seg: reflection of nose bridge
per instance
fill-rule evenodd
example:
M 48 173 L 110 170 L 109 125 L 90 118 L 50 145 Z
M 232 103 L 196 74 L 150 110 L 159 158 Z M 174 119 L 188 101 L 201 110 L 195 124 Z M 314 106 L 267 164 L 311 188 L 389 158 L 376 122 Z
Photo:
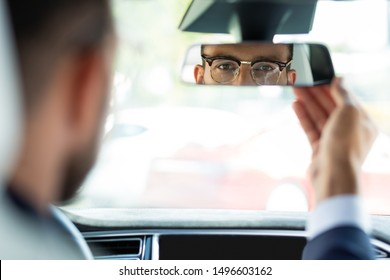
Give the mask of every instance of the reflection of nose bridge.
M 237 78 L 237 83 L 243 85 L 254 84 L 254 82 L 251 76 L 251 62 L 249 61 L 239 61 L 241 62 L 240 73 Z M 245 65 L 249 66 L 243 68 L 244 64 Z M 247 69 L 244 69 L 245 68 Z
M 244 66 L 242 65 L 249 65 L 247 66 L 251 67 L 251 62 L 249 61 L 240 61 L 241 63 L 241 67 L 240 68 Z

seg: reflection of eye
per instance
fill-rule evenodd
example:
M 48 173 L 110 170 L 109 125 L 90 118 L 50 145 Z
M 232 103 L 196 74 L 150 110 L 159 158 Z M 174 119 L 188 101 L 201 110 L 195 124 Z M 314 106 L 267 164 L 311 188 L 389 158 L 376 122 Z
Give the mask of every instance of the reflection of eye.
M 221 62 L 217 63 L 215 68 L 220 71 L 223 71 L 228 72 L 226 71 L 232 72 L 236 71 L 237 67 L 236 63 L 232 62 L 228 62 L 224 61 L 225 62 Z
M 275 64 L 271 63 L 266 63 L 262 62 L 264 63 L 258 63 L 253 66 L 253 70 L 256 71 L 269 72 L 274 72 L 277 66 Z

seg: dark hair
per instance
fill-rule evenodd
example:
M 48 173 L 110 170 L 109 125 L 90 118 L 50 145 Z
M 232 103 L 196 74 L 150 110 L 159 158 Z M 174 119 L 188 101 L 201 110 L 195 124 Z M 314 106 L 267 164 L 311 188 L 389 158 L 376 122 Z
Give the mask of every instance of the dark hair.
M 284 44 L 288 47 L 290 55 L 288 60 L 292 60 L 293 59 L 293 55 L 294 45 L 292 44 Z M 204 55 L 204 49 L 206 45 L 207 44 L 201 44 L 201 55 Z M 203 59 L 202 61 L 202 65 L 205 66 L 204 63 L 205 63 Z M 291 67 L 289 66 L 288 66 L 289 68 Z
M 204 53 L 205 44 L 201 44 L 201 49 L 200 53 L 201 57 L 205 54 Z M 202 61 L 202 66 L 205 67 L 205 62 L 203 58 Z
M 294 45 L 292 44 L 286 44 L 289 49 L 290 57 L 289 55 L 289 60 L 292 60 L 293 58 Z
M 288 61 L 289 59 L 289 61 L 293 59 L 294 45 L 295 44 L 286 44 L 289 49 L 289 51 L 290 55 Z M 290 63 L 287 67 L 287 71 L 289 71 L 291 69 L 291 65 Z
M 34 105 L 42 96 L 43 89 L 47 84 L 56 65 L 62 57 L 71 53 L 76 53 L 100 46 L 108 33 L 112 32 L 112 22 L 109 4 L 109 0 L 35 0 L 31 1 L 21 0 L 7 0 L 17 52 L 23 88 L 26 111 L 30 111 Z

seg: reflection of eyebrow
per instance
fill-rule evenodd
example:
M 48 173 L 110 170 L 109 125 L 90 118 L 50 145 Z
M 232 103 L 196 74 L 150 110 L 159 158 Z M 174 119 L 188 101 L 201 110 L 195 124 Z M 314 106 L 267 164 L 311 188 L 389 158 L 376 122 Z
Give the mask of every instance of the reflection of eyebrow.
M 241 60 L 233 56 L 218 54 L 216 55 L 211 55 L 203 54 L 205 57 L 210 58 L 215 58 L 215 57 L 227 59 L 237 60 Z
M 254 57 L 256 58 L 252 61 L 264 60 L 265 61 L 276 61 L 281 62 L 284 60 L 282 59 L 281 58 L 276 56 L 271 55 L 269 56 L 264 56 Z
M 271 55 L 269 56 L 258 56 L 254 58 L 251 62 L 256 61 L 272 61 L 283 62 L 283 59 L 280 59 L 280 57 L 276 57 L 276 56 Z M 230 59 L 241 61 L 245 61 L 233 56 L 221 54 L 218 54 L 211 56 L 204 54 L 207 57 L 217 57 L 221 58 Z

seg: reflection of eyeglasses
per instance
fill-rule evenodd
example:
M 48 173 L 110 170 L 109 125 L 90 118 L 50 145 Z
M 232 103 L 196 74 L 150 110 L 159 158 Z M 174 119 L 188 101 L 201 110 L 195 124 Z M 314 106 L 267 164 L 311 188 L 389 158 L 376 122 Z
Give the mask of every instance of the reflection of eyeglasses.
M 252 61 L 242 61 L 234 59 L 235 58 L 216 56 L 218 57 L 207 57 L 202 54 L 202 58 L 206 61 L 210 67 L 210 73 L 213 80 L 218 83 L 223 84 L 227 84 L 232 82 L 236 79 L 240 72 L 240 68 L 241 64 L 246 64 L 251 66 L 250 74 L 253 80 L 257 85 L 277 85 L 283 70 L 293 62 L 291 60 L 285 63 L 276 61 L 267 61 L 261 60 L 250 62 Z

